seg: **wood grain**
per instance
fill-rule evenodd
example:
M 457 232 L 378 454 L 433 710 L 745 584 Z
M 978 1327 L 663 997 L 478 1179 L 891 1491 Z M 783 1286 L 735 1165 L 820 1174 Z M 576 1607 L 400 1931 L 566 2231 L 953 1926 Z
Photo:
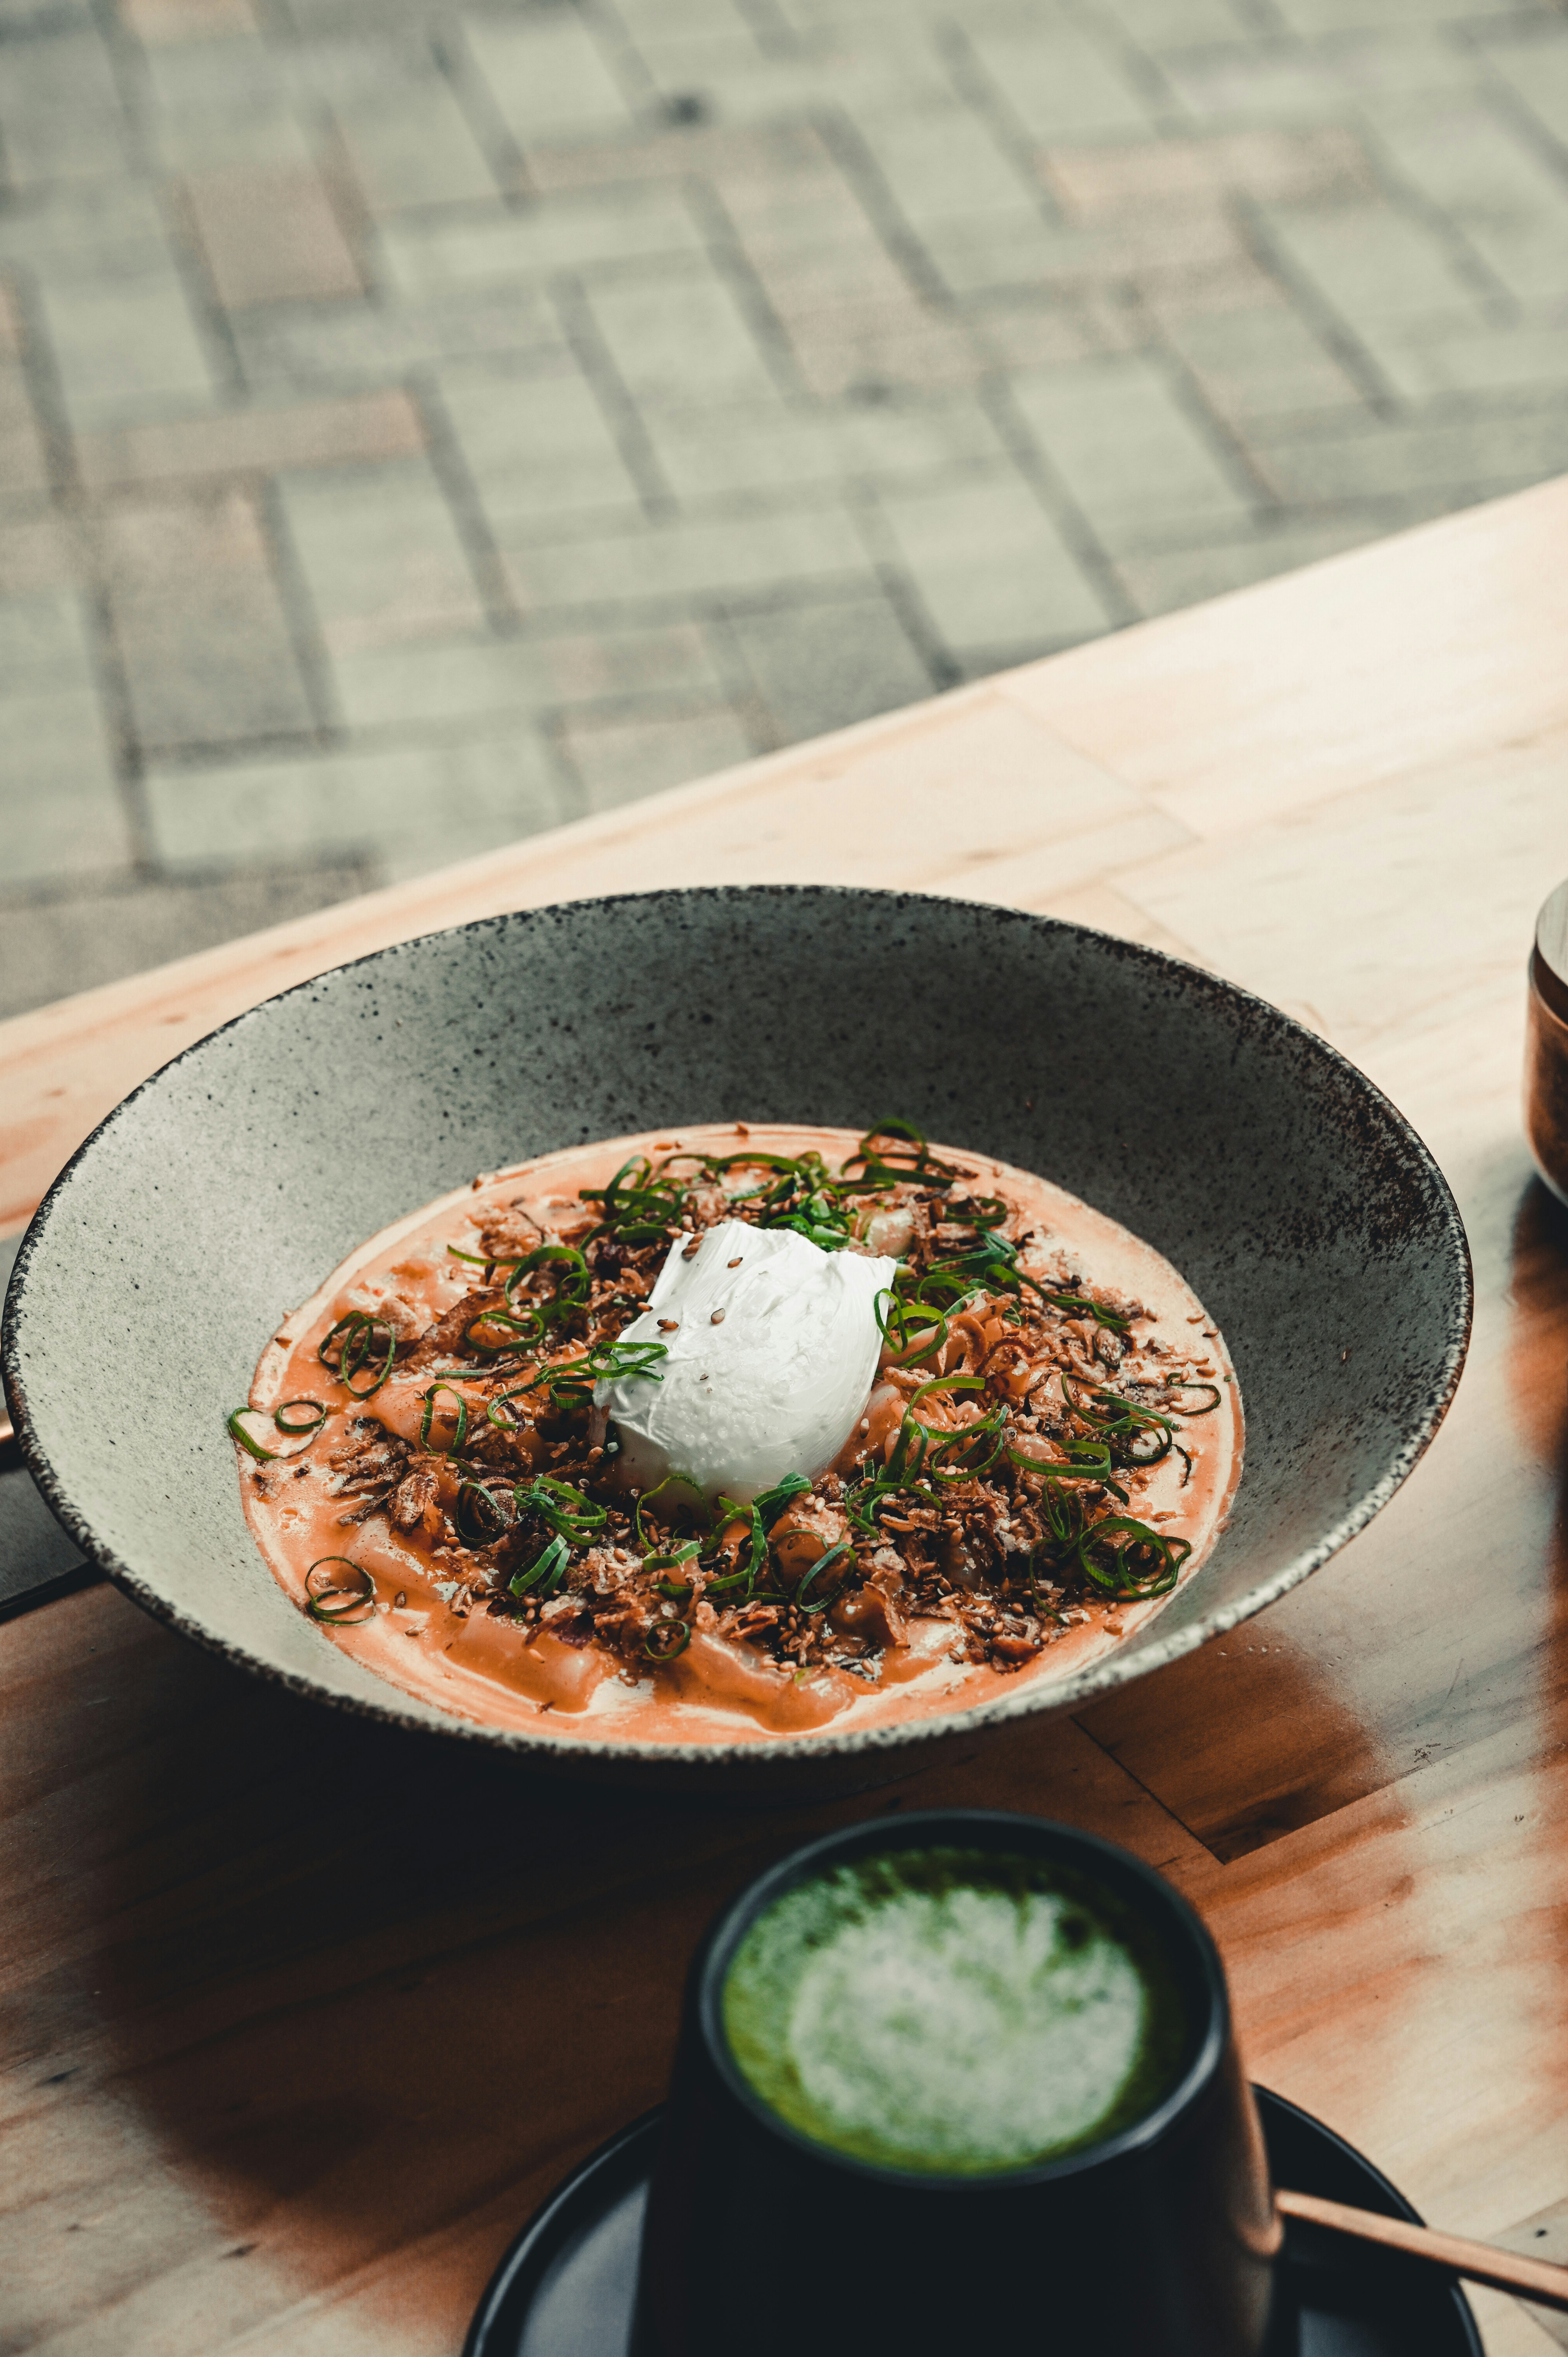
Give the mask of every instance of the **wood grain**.
M 1320 1575 L 1240 1632 L 1085 1713 L 855 1803 L 764 1815 L 590 1796 L 312 1710 L 191 1651 L 105 1589 L 70 1597 L 0 1631 L 0 1885 L 6 1910 L 0 2083 L 12 2163 L 0 2195 L 1 2346 L 71 2357 L 199 2357 L 240 2349 L 295 2357 L 434 2357 L 452 2351 L 497 2253 L 560 2171 L 661 2090 L 684 1961 L 707 1914 L 755 1868 L 819 1827 L 917 1803 L 978 1802 L 1056 1814 L 1107 1833 L 1165 1868 L 1203 1909 L 1223 1947 L 1253 2072 L 1357 2141 L 1445 2229 L 1530 2248 L 1568 2206 L 1568 1579 L 1563 1515 L 1568 1351 L 1568 1216 L 1531 1178 L 1517 1116 L 1525 961 L 1535 904 L 1568 861 L 1559 815 L 1568 725 L 1566 485 L 1557 484 L 430 878 L 0 1027 L 0 1200 L 15 1223 L 93 1121 L 167 1055 L 271 990 L 396 938 L 498 909 L 656 881 L 854 878 L 999 897 L 1161 943 L 1270 992 L 1347 1048 L 1423 1130 L 1456 1189 L 1476 1254 L 1479 1309 L 1470 1365 L 1446 1426 L 1395 1504 Z M 1490 2357 L 1546 2357 L 1542 2326 L 1500 2293 L 1476 2292 Z

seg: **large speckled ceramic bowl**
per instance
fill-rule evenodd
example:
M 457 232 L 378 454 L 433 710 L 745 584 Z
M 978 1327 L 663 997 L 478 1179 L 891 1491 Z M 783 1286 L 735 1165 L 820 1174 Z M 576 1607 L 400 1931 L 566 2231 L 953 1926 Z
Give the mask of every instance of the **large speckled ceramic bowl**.
M 6 1311 L 5 1377 L 26 1457 L 54 1512 L 83 1549 L 145 1608 L 236 1662 L 340 1708 L 520 1753 L 566 1773 L 787 1792 L 869 1783 L 1024 1717 L 1077 1706 L 1232 1628 L 1313 1572 L 1386 1501 L 1434 1434 L 1459 1378 L 1471 1312 L 1467 1248 L 1451 1194 L 1420 1139 L 1361 1074 L 1284 1015 L 1197 969 L 1089 931 L 984 905 L 878 892 L 764 888 L 629 896 L 501 917 L 387 950 L 272 999 L 178 1057 L 112 1114 L 59 1178 L 22 1244 Z M 605 1135 L 733 1118 L 858 1126 L 892 1110 L 945 1139 L 1043 1173 L 1145 1237 L 1191 1281 L 1229 1340 L 1247 1413 L 1246 1466 L 1232 1517 L 1203 1570 L 1113 1656 L 1064 1681 L 999 1682 L 995 1699 L 959 1715 L 735 1746 L 666 1747 L 506 1733 L 439 1714 L 360 1668 L 284 1597 L 248 1534 L 224 1420 L 274 1327 L 362 1237 L 483 1170 Z

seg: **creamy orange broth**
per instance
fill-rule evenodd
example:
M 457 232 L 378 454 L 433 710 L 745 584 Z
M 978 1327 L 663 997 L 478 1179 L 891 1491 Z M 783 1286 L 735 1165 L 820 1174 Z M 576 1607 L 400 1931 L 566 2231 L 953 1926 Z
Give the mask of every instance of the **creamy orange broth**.
M 242 1458 L 244 1512 L 265 1561 L 285 1591 L 305 1609 L 305 1571 L 321 1557 L 346 1555 L 375 1578 L 378 1602 L 371 1619 L 322 1634 L 401 1689 L 460 1717 L 555 1738 L 655 1743 L 744 1743 L 949 1713 L 1078 1671 L 1108 1654 L 1169 1599 L 1084 1608 L 1084 1618 L 1015 1675 L 948 1657 L 955 1631 L 947 1620 L 913 1620 L 908 1646 L 887 1649 L 877 1685 L 829 1666 L 803 1677 L 781 1671 L 755 1649 L 695 1630 L 685 1652 L 634 1680 L 608 1652 L 477 1610 L 460 1618 L 443 1598 L 453 1585 L 415 1539 L 393 1529 L 381 1512 L 345 1528 L 325 1450 L 340 1422 L 335 1414 L 320 1437 L 295 1443 L 264 1429 L 279 1460 L 263 1467 Z M 477 1224 L 501 1206 L 519 1203 L 551 1235 L 571 1243 L 595 1224 L 578 1189 L 604 1186 L 629 1155 L 753 1150 L 795 1157 L 813 1148 L 836 1168 L 857 1146 L 855 1133 L 824 1128 L 711 1125 L 633 1135 L 555 1154 L 486 1177 L 397 1222 L 360 1247 L 282 1327 L 261 1358 L 250 1398 L 256 1411 L 304 1394 L 351 1414 L 368 1415 L 416 1443 L 428 1374 L 393 1375 L 368 1402 L 354 1402 L 317 1355 L 336 1318 L 395 1293 L 429 1321 L 460 1299 L 474 1271 L 446 1249 L 473 1250 Z M 1220 1407 L 1178 1426 L 1195 1463 L 1186 1488 L 1175 1453 L 1152 1469 L 1121 1472 L 1133 1514 L 1193 1544 L 1180 1585 L 1196 1577 L 1225 1519 L 1240 1474 L 1243 1427 L 1240 1399 L 1222 1338 L 1181 1275 L 1144 1242 L 1047 1180 L 961 1148 L 933 1145 L 933 1154 L 961 1166 L 979 1190 L 999 1196 L 1048 1239 L 1022 1260 L 1046 1275 L 1078 1269 L 1090 1287 L 1131 1296 L 1151 1311 L 1173 1374 L 1187 1367 L 1220 1386 Z M 457 1380 L 481 1418 L 486 1387 Z M 857 1430 L 841 1463 L 844 1469 L 866 1445 Z

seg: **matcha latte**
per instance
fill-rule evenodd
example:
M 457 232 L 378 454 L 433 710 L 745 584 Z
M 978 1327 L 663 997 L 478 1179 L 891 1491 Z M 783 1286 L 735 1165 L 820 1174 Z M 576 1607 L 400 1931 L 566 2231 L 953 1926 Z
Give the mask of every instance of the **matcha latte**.
M 736 1948 L 723 1989 L 723 2026 L 736 2066 L 757 2094 L 790 2126 L 814 2141 L 878 2167 L 949 2175 L 991 2175 L 1063 2158 L 1133 2126 L 1163 2100 L 1179 2078 L 1187 2041 L 1181 2000 L 1160 1944 L 1145 1923 L 1102 1886 L 1073 1869 L 1007 1851 L 938 1847 L 881 1853 L 830 1867 L 789 1889 L 753 1921 Z

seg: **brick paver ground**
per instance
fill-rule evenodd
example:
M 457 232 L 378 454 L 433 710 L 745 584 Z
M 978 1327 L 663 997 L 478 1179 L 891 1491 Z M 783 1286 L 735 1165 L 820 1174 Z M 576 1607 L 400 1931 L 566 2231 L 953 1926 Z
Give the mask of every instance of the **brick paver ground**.
M 639 794 L 1568 468 L 1568 20 L 1561 5 L 1455 0 L 499 0 L 467 10 L 398 0 L 0 0 L 0 1013 Z

